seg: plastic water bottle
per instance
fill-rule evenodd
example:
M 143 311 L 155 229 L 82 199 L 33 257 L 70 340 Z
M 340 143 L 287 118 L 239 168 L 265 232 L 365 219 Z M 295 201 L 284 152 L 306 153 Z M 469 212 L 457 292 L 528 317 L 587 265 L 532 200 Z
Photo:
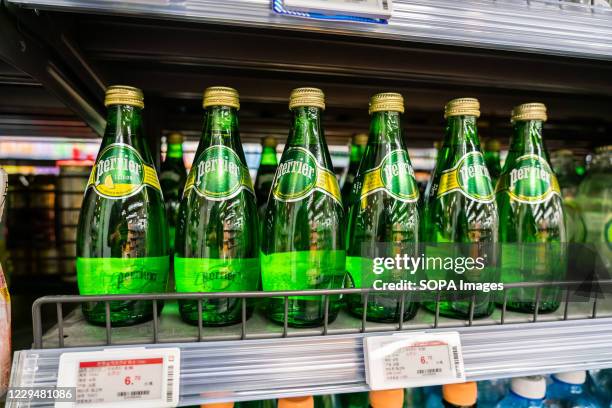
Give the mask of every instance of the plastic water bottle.
M 592 370 L 589 374 L 589 379 L 587 382 L 589 386 L 589 391 L 598 398 L 602 407 L 608 408 L 612 408 L 612 369 L 605 369 L 601 370 Z
M 425 403 L 425 408 L 443 408 L 442 399 L 442 386 L 430 386 L 428 387 L 424 387 L 423 392 Z
M 599 408 L 600 404 L 588 391 L 585 383 L 587 378 L 586 371 L 575 371 L 570 372 L 555 374 L 551 376 L 553 382 L 549 386 L 547 390 L 546 403 L 548 407 L 555 408 L 571 407 L 572 408 Z
M 510 379 L 494 379 L 496 380 L 481 381 L 477 383 L 478 389 L 478 404 L 479 408 L 484 408 L 493 407 L 507 394 L 510 383 Z
M 531 376 L 527 377 L 523 377 L 513 378 L 511 381 L 511 388 L 509 394 L 497 404 L 496 408 L 540 408 L 545 407 L 544 400 L 546 393 L 546 380 L 541 376 Z

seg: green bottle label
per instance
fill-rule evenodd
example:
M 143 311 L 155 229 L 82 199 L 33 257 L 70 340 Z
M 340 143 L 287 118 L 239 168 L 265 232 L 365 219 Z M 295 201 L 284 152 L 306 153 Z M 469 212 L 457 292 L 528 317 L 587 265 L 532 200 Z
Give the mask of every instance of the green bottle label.
M 254 194 L 252 182 L 248 169 L 242 162 L 236 152 L 227 146 L 219 145 L 207 147 L 195 161 L 189 173 L 185 187 L 185 194 L 192 188 L 201 196 L 211 200 L 223 201 L 233 197 L 243 190 L 246 190 L 252 194 Z
M 128 294 L 149 293 L 164 293 L 167 288 L 169 265 L 169 256 L 161 256 L 159 257 L 133 258 L 85 258 L 79 257 L 76 262 L 78 286 L 80 295 Z
M 105 198 L 114 199 L 126 198 L 136 194 L 146 185 L 151 187 L 161 192 L 161 189 L 156 170 L 151 166 L 145 163 L 138 151 L 130 145 L 122 143 L 115 143 L 107 146 L 100 154 L 92 170 L 88 183 L 88 188 L 92 186 L 96 193 Z
M 512 200 L 523 203 L 537 203 L 546 201 L 555 194 L 560 195 L 560 188 L 557 179 L 548 163 L 541 157 L 537 155 L 529 154 L 517 158 L 513 169 L 503 174 L 498 182 L 497 189 L 498 192 L 507 191 Z
M 341 203 L 340 192 L 337 180 L 334 174 L 325 168 L 319 165 L 314 155 L 309 151 L 301 147 L 290 147 L 283 155 L 277 170 L 272 189 L 275 199 L 287 202 L 302 200 L 317 190 L 326 194 L 333 198 L 339 203 Z
M 190 258 L 174 257 L 174 269 L 176 280 L 176 286 L 177 292 L 224 292 L 257 291 L 260 274 L 260 263 L 259 258 L 227 259 L 203 258 Z
M 401 149 L 390 152 L 386 155 L 379 166 L 366 172 L 363 178 L 363 184 L 360 195 L 360 199 L 378 191 L 384 191 L 396 199 L 407 202 L 414 202 L 418 201 L 419 193 L 413 169 L 410 163 L 407 152 Z
M 452 168 L 442 172 L 437 193 L 437 197 L 456 191 L 460 192 L 469 199 L 483 203 L 491 203 L 494 199 L 494 192 L 492 187 L 490 175 L 481 152 L 475 151 L 465 154 Z
M 345 272 L 345 250 L 314 250 L 312 251 L 299 251 L 274 253 L 269 255 L 261 254 L 261 263 L 263 290 L 270 291 L 324 289 L 340 288 Z

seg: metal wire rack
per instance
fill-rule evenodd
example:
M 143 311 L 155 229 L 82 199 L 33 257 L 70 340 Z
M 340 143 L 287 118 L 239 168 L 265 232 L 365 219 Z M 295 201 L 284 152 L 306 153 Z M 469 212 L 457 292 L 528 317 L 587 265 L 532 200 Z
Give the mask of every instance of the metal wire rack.
M 58 348 L 96 345 L 151 344 L 174 342 L 191 342 L 277 338 L 409 330 L 413 329 L 462 327 L 546 321 L 560 321 L 589 318 L 612 317 L 612 296 L 606 296 L 612 287 L 612 278 L 593 282 L 584 290 L 584 282 L 569 281 L 547 282 L 526 282 L 506 284 L 500 298 L 498 310 L 489 318 L 477 319 L 473 316 L 477 293 L 473 292 L 465 298 L 469 303 L 469 314 L 466 320 L 442 318 L 440 312 L 441 290 L 428 294 L 437 300 L 434 313 L 422 311 L 413 319 L 405 322 L 402 318 L 406 302 L 407 291 L 394 292 L 398 296 L 399 310 L 397 322 L 391 324 L 369 323 L 367 303 L 374 289 L 348 289 L 259 292 L 174 293 L 94 296 L 48 296 L 37 299 L 32 306 L 34 349 L 44 348 L 46 342 Z M 111 301 L 136 301 L 151 301 L 152 321 L 138 325 L 146 328 L 144 336 L 114 336 L 122 331 L 133 333 L 129 328 L 116 328 L 111 325 Z M 312 329 L 291 329 L 288 320 L 288 309 L 289 299 L 294 296 L 320 296 L 324 306 L 324 319 L 321 327 Z M 241 299 L 241 322 L 229 328 L 219 328 L 205 327 L 202 323 L 202 302 L 207 299 Z M 269 324 L 259 313 L 249 319 L 247 311 L 247 299 L 273 298 L 284 298 L 284 320 L 282 326 Z M 178 300 L 197 300 L 198 323 L 196 336 L 185 335 L 193 326 L 181 322 L 174 312 L 160 317 L 162 303 Z M 360 319 L 345 314 L 330 322 L 330 299 L 334 296 L 340 296 L 361 293 L 364 297 L 364 308 Z M 105 306 L 105 327 L 91 327 L 85 332 L 79 332 L 79 328 L 87 326 L 78 308 L 65 316 L 67 306 L 86 302 L 103 302 Z M 508 311 L 508 290 L 531 287 L 534 291 L 534 313 L 527 314 Z M 545 288 L 559 288 L 562 292 L 561 305 L 555 313 L 543 314 L 539 312 L 542 293 Z M 50 305 L 54 306 L 58 323 L 44 336 L 42 308 Z M 172 321 L 171 327 L 162 325 L 165 318 Z M 64 341 L 70 335 L 70 342 Z M 135 330 L 140 334 L 144 330 Z M 162 335 L 167 331 L 171 335 Z M 580 287 L 580 293 L 575 292 Z

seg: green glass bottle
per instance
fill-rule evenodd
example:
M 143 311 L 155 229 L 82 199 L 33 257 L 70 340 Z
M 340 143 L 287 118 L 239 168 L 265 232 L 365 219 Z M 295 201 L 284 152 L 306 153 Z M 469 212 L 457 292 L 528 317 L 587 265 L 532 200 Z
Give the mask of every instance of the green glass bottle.
M 371 97 L 369 111 L 372 117 L 367 147 L 356 176 L 348 213 L 347 246 L 347 270 L 353 287 L 372 288 L 376 279 L 393 284 L 407 279 L 418 283 L 419 276 L 404 270 L 387 269 L 381 274 L 373 273 L 374 258 L 399 255 L 418 256 L 419 226 L 419 211 L 418 207 L 419 193 L 409 156 L 403 141 L 401 115 L 404 111 L 403 96 L 396 93 L 380 93 Z M 367 320 L 379 322 L 399 322 L 401 310 L 400 294 L 374 292 L 369 295 L 367 306 Z M 365 295 L 348 295 L 347 300 L 349 311 L 358 317 L 362 317 Z M 411 300 L 409 294 L 403 294 L 405 301 L 402 320 L 410 320 L 418 311 L 418 302 Z
M 106 129 L 98 155 L 90 176 L 81 209 L 77 234 L 77 276 L 80 295 L 131 294 L 158 293 L 165 292 L 167 288 L 169 265 L 168 233 L 166 217 L 161 189 L 151 155 L 144 139 L 141 112 L 144 107 L 142 92 L 136 88 L 121 86 L 112 86 L 107 89 L 105 103 L 108 108 Z M 112 301 L 110 305 L 110 317 L 112 326 L 124 326 L 138 323 L 152 318 L 152 301 Z M 83 314 L 90 323 L 105 325 L 105 303 L 90 302 L 83 305 Z
M 343 186 L 341 190 L 342 201 L 346 209 L 349 205 L 349 199 L 352 191 L 354 180 L 355 178 L 368 141 L 368 134 L 361 133 L 353 136 L 350 146 L 349 164 Z
M 486 259 L 485 266 L 481 269 L 473 269 L 460 274 L 455 270 L 444 269 L 434 263 L 426 270 L 429 280 L 442 280 L 453 281 L 458 288 L 462 281 L 469 283 L 499 282 L 499 272 L 497 265 L 498 216 L 491 179 L 481 153 L 477 131 L 477 119 L 480 115 L 478 99 L 470 98 L 461 98 L 450 101 L 445 108 L 445 117 L 447 121 L 443 145 L 438 155 L 435 168 L 427 188 L 422 223 L 422 240 L 426 247 L 427 257 L 465 257 Z M 471 298 L 475 296 L 473 314 L 475 318 L 488 316 L 494 311 L 493 292 L 473 291 L 458 291 L 441 292 L 440 315 L 464 319 L 469 318 Z M 434 312 L 437 302 L 428 301 L 424 305 Z
M 325 107 L 324 96 L 321 90 L 314 88 L 300 88 L 292 90 L 289 107 L 294 114 L 287 142 L 278 167 L 268 203 L 263 227 L 261 260 L 263 289 L 267 291 L 341 288 L 345 273 L 345 263 L 343 211 L 339 187 L 332 167 L 331 160 L 324 136 L 321 115 Z M 321 325 L 324 321 L 324 300 L 322 296 L 295 296 L 288 299 L 288 325 L 295 327 L 311 327 Z M 284 299 L 275 297 L 268 300 L 267 314 L 270 319 L 278 323 L 283 323 L 285 310 Z M 330 301 L 329 322 L 333 321 L 337 315 L 339 300 L 333 297 Z
M 258 289 L 260 277 L 257 210 L 252 183 L 240 140 L 237 112 L 239 108 L 238 94 L 233 88 L 211 87 L 204 92 L 203 106 L 206 110 L 202 135 L 186 185 L 179 212 L 174 263 L 176 286 L 177 292 L 229 292 L 254 291 Z M 218 326 L 234 324 L 241 320 L 241 300 L 236 298 L 202 299 L 202 324 L 208 326 Z M 182 319 L 191 324 L 198 324 L 198 310 L 197 301 L 179 301 L 179 307 Z M 248 301 L 247 314 L 251 315 L 252 307 Z
M 496 139 L 491 139 L 484 143 L 484 157 L 486 165 L 489 171 L 493 186 L 495 186 L 498 179 L 501 173 L 500 148 L 500 142 Z
M 275 173 L 278 165 L 276 149 L 277 143 L 276 138 L 269 136 L 262 139 L 262 151 L 260 163 L 255 182 L 255 190 L 259 212 L 261 219 L 265 216 L 265 211 L 271 188 Z
M 565 212 L 565 223 L 567 238 L 568 242 L 584 242 L 586 234 L 586 228 L 583 221 L 576 201 L 576 197 L 581 178 L 576 169 L 576 163 L 573 152 L 568 149 L 562 149 L 551 153 L 550 157 L 551 165 L 559 183 L 561 194 L 563 198 L 563 204 Z
M 170 252 L 173 253 L 176 228 L 179 208 L 187 176 L 183 158 L 183 136 L 179 133 L 172 133 L 167 140 L 166 160 L 162 163 L 160 171 L 160 183 L 164 198 L 169 231 L 170 248 Z
M 586 176 L 579 186 L 576 201 L 585 224 L 586 230 L 585 242 L 595 246 L 605 267 L 612 272 L 612 152 L 612 145 L 597 148 L 589 169 Z
M 369 392 L 356 392 L 354 393 L 346 393 L 338 395 L 341 408 L 367 408 L 369 405 Z
M 547 118 L 546 107 L 540 103 L 530 103 L 516 106 L 512 112 L 513 134 L 508 155 L 497 187 L 497 201 L 500 217 L 499 239 L 502 245 L 502 281 L 508 283 L 513 282 L 560 281 L 565 278 L 565 247 L 561 244 L 567 242 L 563 205 L 558 182 L 549 162 L 548 155 L 542 139 L 542 127 Z M 514 288 L 507 290 L 507 309 L 516 311 L 533 313 L 535 309 L 536 288 Z M 555 311 L 559 305 L 560 290 L 554 286 L 542 289 L 538 312 L 547 313 Z

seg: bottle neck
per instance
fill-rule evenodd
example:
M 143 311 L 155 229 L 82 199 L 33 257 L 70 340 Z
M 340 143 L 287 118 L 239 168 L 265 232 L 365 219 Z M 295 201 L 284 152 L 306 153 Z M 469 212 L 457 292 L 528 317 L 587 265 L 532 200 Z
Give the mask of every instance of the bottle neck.
M 260 165 L 269 165 L 276 166 L 277 164 L 277 157 L 276 150 L 274 147 L 268 146 L 264 146 L 262 152 L 261 160 Z
M 529 121 L 518 121 L 513 123 L 513 136 L 510 147 L 510 151 L 516 154 L 522 155 L 529 154 L 533 154 L 547 158 L 542 139 L 542 132 L 543 122 L 539 120 L 531 120 Z
M 288 143 L 293 146 L 301 146 L 306 147 L 320 144 L 323 134 L 321 120 L 321 109 L 316 107 L 301 106 L 293 109 L 293 119 L 288 140 Z
M 141 143 L 140 138 L 142 135 L 142 120 L 141 109 L 130 105 L 112 105 L 108 107 L 107 116 L 107 121 L 103 141 L 103 145 L 107 145 L 113 143 L 124 143 L 136 146 L 137 144 Z
M 207 147 L 213 145 L 224 145 L 235 148 L 239 139 L 239 131 L 237 113 L 237 109 L 227 106 L 210 106 L 206 110 L 202 136 L 203 145 Z
M 447 119 L 444 146 L 442 147 L 460 146 L 464 146 L 466 151 L 480 150 L 480 144 L 477 129 L 477 118 L 474 116 L 452 116 Z
M 183 147 L 182 143 L 169 143 L 168 146 L 167 153 L 167 157 L 170 159 L 182 159 L 183 157 Z
M 368 143 L 377 144 L 388 144 L 401 146 L 402 142 L 402 133 L 401 116 L 400 112 L 392 111 L 379 111 L 372 114 L 370 125 L 370 134 Z
M 491 160 L 499 162 L 500 160 L 500 155 L 499 151 L 485 151 L 484 154 L 486 158 Z
M 322 109 L 310 106 L 293 107 L 293 118 L 290 129 L 287 143 L 287 147 L 301 147 L 309 151 L 315 158 L 320 166 L 331 170 L 333 168 L 330 155 L 326 145 L 322 122 Z
M 350 149 L 349 163 L 352 165 L 359 165 L 360 162 L 362 157 L 365 150 L 365 145 L 361 145 L 351 144 Z

